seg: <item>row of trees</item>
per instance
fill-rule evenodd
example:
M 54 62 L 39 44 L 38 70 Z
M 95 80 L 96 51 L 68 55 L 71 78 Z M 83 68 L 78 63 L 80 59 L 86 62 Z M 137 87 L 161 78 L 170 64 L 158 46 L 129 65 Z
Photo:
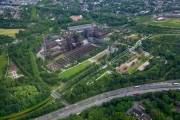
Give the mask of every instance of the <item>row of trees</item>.
M 41 78 L 42 76 L 43 81 L 50 85 L 56 85 L 60 83 L 61 81 L 61 79 L 59 78 L 57 73 L 47 73 L 46 71 L 42 71 L 40 74 Z
M 68 77 L 69 78 L 64 77 L 66 78 L 61 78 L 62 80 L 62 82 L 68 82 L 72 79 L 75 79 L 71 82 L 75 82 L 75 83 L 82 78 L 88 74 L 89 74 L 89 72 L 93 71 L 99 68 L 99 67 L 97 64 L 96 66 L 94 62 L 93 64 L 89 65 L 84 69 L 80 71 L 75 74 Z
M 55 100 L 45 106 L 44 106 L 39 109 L 34 111 L 26 116 L 23 117 L 18 120 L 25 120 L 35 118 L 48 113 L 54 111 L 63 107 L 65 107 L 60 101 L 58 98 L 57 100 Z
M 31 8 L 31 16 L 30 21 L 35 22 L 37 21 L 36 14 L 36 9 L 33 5 Z
M 107 46 L 102 46 L 104 47 L 100 47 L 95 50 L 91 51 L 88 56 L 84 56 L 79 58 L 78 61 L 78 62 L 82 62 L 88 59 L 89 58 L 90 58 L 96 55 L 101 52 L 107 48 Z
M 138 25 L 134 27 L 135 30 L 140 33 L 147 34 L 159 34 L 168 33 L 168 31 L 163 28 L 162 28 L 159 26 L 150 26 L 142 25 Z

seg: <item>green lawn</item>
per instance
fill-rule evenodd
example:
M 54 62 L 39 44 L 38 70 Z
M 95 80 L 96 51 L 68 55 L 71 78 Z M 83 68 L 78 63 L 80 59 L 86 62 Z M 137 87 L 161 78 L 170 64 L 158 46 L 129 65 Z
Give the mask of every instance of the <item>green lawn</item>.
M 177 19 L 174 18 L 170 19 L 166 19 L 163 21 L 157 22 L 153 21 L 146 23 L 147 25 L 160 26 L 166 28 L 180 28 L 180 19 Z
M 91 64 L 91 62 L 87 60 L 83 62 L 84 63 L 78 64 L 78 65 L 67 70 L 59 74 L 60 79 L 61 78 L 66 77 L 68 77 L 80 71 L 81 70 L 85 69 L 87 66 Z
M 7 61 L 6 54 L 4 51 L 0 56 L 0 63 L 1 61 L 0 68 L 0 79 L 4 76 L 4 72 L 6 71 L 3 71 L 7 69 L 4 67 L 6 67 L 8 63 Z
M 4 35 L 15 36 L 15 33 L 17 33 L 21 30 L 25 30 L 23 29 L 0 29 L 0 35 Z
M 178 40 L 180 36 L 180 34 L 157 34 L 159 35 L 155 35 L 151 37 L 152 42 L 153 41 L 157 41 L 167 42 L 176 42 L 180 40 Z M 163 36 L 165 39 L 165 37 L 169 37 L 169 39 L 168 40 L 164 40 L 163 38 L 163 41 L 162 40 Z
M 137 64 L 136 65 L 131 67 L 128 72 L 131 73 L 133 73 L 137 68 L 141 66 L 144 62 L 140 61 L 139 61 L 135 63 Z
M 147 21 L 151 19 L 153 17 L 151 16 L 143 16 L 139 17 L 136 19 L 135 20 L 136 23 L 142 23 Z
M 107 70 L 106 72 L 101 75 L 101 76 L 96 79 L 96 81 L 103 77 L 108 75 Z
M 131 36 L 131 39 L 135 40 L 133 39 L 138 39 L 138 37 L 139 39 L 138 34 L 135 34 Z
M 97 62 L 99 58 L 100 58 L 105 55 L 109 55 L 110 53 L 106 50 L 102 52 L 101 53 L 96 55 L 97 56 L 92 57 L 91 59 Z
M 58 60 L 58 59 L 66 57 L 62 54 L 58 56 L 53 60 Z

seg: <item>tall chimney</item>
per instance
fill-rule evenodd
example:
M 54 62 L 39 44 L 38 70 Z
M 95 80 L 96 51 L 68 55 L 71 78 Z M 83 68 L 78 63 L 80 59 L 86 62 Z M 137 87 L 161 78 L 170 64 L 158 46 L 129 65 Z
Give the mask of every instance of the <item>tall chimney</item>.
M 45 55 L 46 57 L 46 51 L 47 53 L 46 48 L 46 41 L 44 35 L 45 34 L 42 34 L 44 43 L 44 49 Z
M 93 10 L 95 10 L 95 3 L 94 1 Z
M 74 0 L 74 10 L 76 10 L 76 1 Z
M 68 36 L 70 36 L 69 23 L 68 25 Z
M 86 8 L 86 0 L 85 1 L 83 5 L 83 9 L 85 10 Z
M 91 28 L 93 31 L 93 25 L 94 23 L 92 18 L 92 20 Z

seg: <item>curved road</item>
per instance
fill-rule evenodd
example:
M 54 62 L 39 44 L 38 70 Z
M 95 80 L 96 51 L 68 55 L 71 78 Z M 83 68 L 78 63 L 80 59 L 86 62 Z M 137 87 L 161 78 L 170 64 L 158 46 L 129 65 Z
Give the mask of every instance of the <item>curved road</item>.
M 180 84 L 176 85 L 172 85 L 172 82 L 178 82 L 174 80 L 172 81 L 171 81 L 155 83 L 140 85 L 139 85 L 140 87 L 139 88 L 135 88 L 134 86 L 129 87 L 115 90 L 111 91 L 101 94 L 95 96 L 84 100 L 79 102 L 75 104 L 73 104 L 63 109 L 58 110 L 54 112 L 47 114 L 38 118 L 35 119 L 38 120 L 56 120 L 62 118 L 68 117 L 71 114 L 79 113 L 85 109 L 86 109 L 93 106 L 97 105 L 101 105 L 103 102 L 107 102 L 113 99 L 114 98 L 128 96 L 132 95 L 136 93 L 143 94 L 141 93 L 154 92 L 159 91 L 172 89 L 176 89 L 180 88 Z

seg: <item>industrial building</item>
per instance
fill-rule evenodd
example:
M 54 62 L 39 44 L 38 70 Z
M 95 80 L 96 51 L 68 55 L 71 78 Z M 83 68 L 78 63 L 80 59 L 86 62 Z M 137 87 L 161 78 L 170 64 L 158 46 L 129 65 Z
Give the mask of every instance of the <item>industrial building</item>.
M 66 40 L 61 37 L 57 35 L 51 35 L 53 36 L 47 35 L 46 35 L 43 37 L 44 41 L 44 45 L 43 43 L 44 47 L 44 51 L 43 51 L 46 56 L 50 58 L 54 57 L 64 52 L 65 50 L 64 46 L 66 46 Z
M 166 18 L 180 18 L 180 11 L 173 11 L 173 12 L 161 14 L 158 15 L 159 18 L 163 17 Z
M 58 36 L 54 36 L 46 35 L 44 37 L 44 51 L 43 51 L 46 56 L 50 58 L 55 57 L 58 55 L 59 55 L 67 51 L 69 51 L 81 46 L 83 43 L 84 42 L 79 40 L 79 36 L 76 34 L 68 36 L 61 36 L 63 37 Z
M 93 24 L 87 24 L 75 26 L 69 27 L 67 28 L 69 32 L 82 31 L 83 31 L 87 29 L 92 29 L 97 26 L 95 23 L 91 23 Z
M 180 18 L 180 14 L 164 14 L 163 17 L 168 18 Z
M 62 54 L 66 57 L 65 58 L 61 58 L 57 60 L 53 61 L 46 66 L 52 69 L 52 70 L 56 70 L 61 68 L 64 66 L 65 66 L 74 61 L 76 61 L 80 58 L 89 54 L 89 52 L 90 52 L 97 49 L 98 48 L 97 46 L 92 44 L 92 41 L 94 44 L 94 40 L 98 41 L 97 38 L 99 38 L 103 36 L 106 32 L 104 31 L 102 26 L 98 26 L 94 23 L 90 24 L 88 24 L 70 27 L 67 28 L 68 35 L 66 34 L 65 36 L 53 35 L 43 35 L 43 41 L 44 39 L 43 48 L 44 49 L 41 54 L 49 58 L 52 58 Z M 86 38 L 85 42 L 79 39 L 81 35 L 85 37 Z M 81 34 L 77 34 L 76 32 L 78 32 L 81 31 Z M 91 40 L 88 39 L 92 38 L 91 39 Z

